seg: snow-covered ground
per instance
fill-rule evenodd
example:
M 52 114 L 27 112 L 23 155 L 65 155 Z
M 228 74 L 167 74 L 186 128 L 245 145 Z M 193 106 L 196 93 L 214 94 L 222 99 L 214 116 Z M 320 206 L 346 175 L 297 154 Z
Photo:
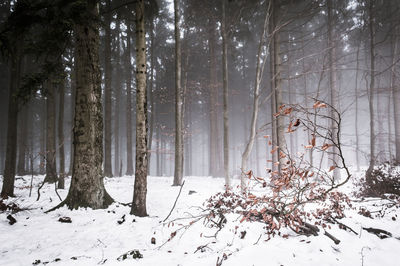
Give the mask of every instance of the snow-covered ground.
M 10 211 L 0 213 L 0 265 L 44 265 L 172 265 L 216 265 L 225 254 L 227 259 L 219 265 L 335 265 L 399 265 L 400 240 L 394 237 L 400 237 L 400 210 L 395 208 L 387 210 L 383 218 L 368 218 L 357 214 L 359 206 L 365 206 L 372 211 L 378 210 L 383 202 L 377 199 L 354 203 L 355 209 L 346 209 L 346 217 L 340 221 L 355 230 L 359 235 L 343 230 L 334 224 L 328 231 L 342 242 L 337 245 L 322 232 L 317 236 L 299 236 L 290 231 L 284 232 L 290 235 L 288 239 L 278 236 L 268 240 L 261 223 L 239 222 L 238 215 L 227 215 L 228 222 L 214 238 L 217 228 L 212 228 L 202 220 L 187 227 L 193 219 L 181 219 L 199 214 L 204 201 L 214 194 L 224 189 L 224 182 L 223 178 L 197 177 L 185 177 L 185 184 L 176 206 L 166 223 L 162 222 L 170 212 L 180 188 L 171 186 L 173 177 L 149 177 L 147 203 L 149 217 L 141 218 L 129 215 L 130 207 L 120 204 L 130 202 L 132 198 L 134 181 L 132 177 L 111 178 L 105 180 L 107 190 L 117 202 L 105 210 L 82 209 L 75 211 L 71 211 L 64 207 L 47 214 L 43 213 L 60 202 L 52 185 L 46 185 L 42 188 L 40 200 L 36 201 L 38 187 L 44 176 L 35 176 L 33 194 L 29 197 L 30 176 L 17 178 L 16 185 L 16 197 L 5 202 L 15 202 L 23 208 L 29 209 L 11 215 L 18 221 L 11 226 L 6 218 Z M 391 231 L 393 237 L 382 240 L 360 228 L 373 227 Z M 123 254 L 132 250 L 139 250 L 144 258 L 136 259 L 116 260 Z M 70 217 L 73 223 L 62 223 L 58 221 L 60 217 Z M 62 198 L 66 197 L 67 190 L 57 190 Z M 70 178 L 65 182 L 68 188 Z M 349 185 L 345 190 L 350 191 Z M 154 237 L 155 244 L 151 244 Z

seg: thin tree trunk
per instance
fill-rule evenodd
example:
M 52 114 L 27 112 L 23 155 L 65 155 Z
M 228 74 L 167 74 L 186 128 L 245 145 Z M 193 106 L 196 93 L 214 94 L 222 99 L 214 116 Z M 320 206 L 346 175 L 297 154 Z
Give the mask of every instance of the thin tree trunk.
M 129 20 L 126 20 L 127 32 L 127 60 L 126 64 L 127 70 L 127 81 L 126 85 L 127 93 L 127 99 L 126 122 L 126 126 L 127 134 L 126 136 L 127 140 L 126 144 L 127 154 L 127 166 L 126 175 L 130 176 L 133 175 L 133 155 L 132 148 L 133 150 L 132 137 L 132 83 L 131 85 L 132 79 L 131 56 L 131 26 Z
M 58 128 L 58 139 L 59 161 L 59 171 L 58 188 L 60 189 L 64 189 L 65 185 L 64 176 L 65 178 L 65 162 L 64 141 L 64 97 L 65 83 L 61 81 L 59 88 L 59 107 Z
M 26 170 L 25 166 L 26 162 L 27 140 L 28 140 L 27 129 L 27 125 L 28 121 L 27 119 L 28 111 L 28 106 L 26 105 L 21 108 L 21 109 L 18 116 L 20 126 L 18 132 L 19 130 L 19 142 L 17 143 L 18 149 L 18 154 L 17 175 L 21 176 L 26 174 Z
M 121 61 L 120 44 L 121 46 L 120 39 L 120 22 L 119 17 L 116 22 L 117 41 L 116 43 L 117 47 L 116 65 L 116 76 L 115 99 L 115 104 L 114 111 L 115 115 L 114 120 L 114 174 L 117 176 L 121 176 L 119 175 L 120 171 L 120 145 L 119 141 L 120 136 L 119 132 L 120 120 L 120 111 L 121 85 L 121 64 L 120 59 Z
M 210 152 L 209 161 L 209 171 L 210 176 L 216 177 L 223 174 L 223 170 L 220 163 L 221 158 L 220 145 L 218 138 L 219 133 L 218 124 L 218 93 L 217 74 L 215 50 L 215 29 L 216 25 L 214 20 L 210 18 L 209 27 L 209 39 L 208 44 L 209 48 L 210 78 L 210 91 L 209 95 L 210 103 L 209 109 L 210 121 L 210 131 L 209 136 L 210 140 L 209 145 Z
M 136 13 L 136 88 L 136 149 L 135 172 L 134 194 L 131 211 L 130 213 L 141 217 L 147 216 L 146 205 L 147 183 L 147 166 L 148 162 L 147 153 L 147 110 L 146 103 L 147 105 L 146 88 L 146 49 L 145 26 L 145 17 L 144 0 L 137 0 L 135 9 Z
M 46 82 L 47 90 L 48 90 L 46 100 L 46 151 L 45 155 L 46 167 L 46 173 L 45 182 L 53 183 L 57 181 L 58 177 L 57 178 L 56 157 L 56 111 L 55 106 L 56 96 L 56 88 L 57 84 L 54 80 L 54 76 L 53 78 Z
M 394 38 L 392 57 L 393 58 L 392 65 L 391 83 L 393 99 L 394 124 L 395 134 L 395 158 L 396 162 L 400 163 L 400 88 L 397 84 L 397 76 L 395 70 L 395 66 L 394 62 L 398 56 L 398 37 Z M 397 34 L 398 30 L 397 26 L 395 31 Z
M 370 125 L 370 158 L 369 167 L 366 173 L 366 183 L 372 183 L 372 178 L 371 174 L 374 167 L 376 158 L 375 149 L 375 132 L 374 109 L 374 104 L 375 82 L 375 41 L 374 16 L 374 12 L 373 14 L 374 8 L 373 1 L 369 1 L 369 18 L 368 25 L 370 41 L 370 75 L 369 98 L 369 103 Z
M 74 156 L 71 185 L 67 197 L 61 205 L 65 204 L 71 209 L 76 209 L 80 207 L 89 207 L 94 209 L 107 208 L 113 201 L 105 189 L 104 185 L 102 172 L 103 154 L 103 126 L 101 92 L 101 79 L 99 63 L 99 35 L 97 21 L 98 16 L 97 1 L 93 0 L 87 0 L 85 9 L 82 11 L 87 19 L 84 22 L 76 24 L 74 28 L 75 38 L 75 55 L 76 91 L 74 126 Z
M 175 24 L 175 162 L 174 175 L 173 186 L 178 186 L 182 185 L 183 171 L 183 109 L 183 91 L 181 85 L 181 56 L 180 33 L 180 24 L 179 26 L 180 16 L 179 4 L 178 0 L 174 0 Z
M 153 142 L 154 127 L 155 115 L 155 103 L 153 94 L 154 74 L 155 57 L 154 52 L 154 46 L 155 48 L 154 39 L 154 21 L 151 21 L 150 32 L 150 39 L 151 45 L 150 52 L 151 56 L 150 63 L 151 61 L 150 77 L 148 91 L 151 109 L 149 113 L 150 117 L 149 133 L 148 150 L 148 173 L 150 174 L 152 146 Z
M 230 182 L 229 165 L 229 124 L 228 117 L 229 119 L 228 98 L 228 70 L 227 47 L 227 43 L 226 20 L 226 1 L 222 0 L 222 21 L 221 25 L 222 43 L 222 47 L 223 53 L 222 51 L 223 85 L 223 119 L 224 149 L 223 147 L 224 153 L 224 165 L 225 187 L 228 191 L 231 186 Z
M 334 35 L 336 36 L 333 29 L 334 25 L 333 17 L 333 9 L 332 5 L 334 0 L 328 0 L 327 4 L 328 22 L 328 36 L 329 66 L 330 70 L 329 73 L 330 95 L 330 103 L 334 108 L 338 108 L 338 94 L 337 81 L 336 58 L 336 44 L 334 39 Z M 338 139 L 337 136 L 338 130 L 336 122 L 338 118 L 336 112 L 332 110 L 331 113 L 332 120 L 331 124 L 332 138 L 333 142 L 337 144 Z M 330 156 L 331 163 L 335 166 L 337 166 L 339 161 L 338 154 L 338 150 L 335 145 L 332 152 Z M 336 167 L 333 172 L 333 177 L 336 181 L 340 179 L 340 171 L 338 167 Z
M 358 80 L 359 70 L 358 72 L 359 66 L 359 54 L 361 42 L 358 45 L 356 55 L 356 67 L 355 86 L 355 130 L 356 144 L 356 163 L 358 173 L 360 170 L 360 163 L 359 154 L 360 150 L 359 139 L 359 132 L 358 121 L 359 117 L 358 110 L 359 112 L 358 91 Z
M 283 96 L 281 84 L 281 69 L 280 46 L 280 36 L 278 28 L 279 4 L 277 0 L 273 0 L 272 7 L 272 22 L 273 36 L 272 34 L 274 64 L 273 73 L 273 87 L 275 94 L 275 109 L 277 112 L 283 103 Z M 278 156 L 278 162 L 279 160 L 278 168 L 279 173 L 282 167 L 281 166 L 285 164 L 286 160 L 284 156 L 280 156 L 280 154 L 286 151 L 286 143 L 284 133 L 284 116 L 276 116 L 276 144 L 278 148 L 276 152 L 276 156 Z
M 265 36 L 268 28 L 268 23 L 270 15 L 270 2 L 266 11 L 263 28 L 259 43 L 257 56 L 256 75 L 254 87 L 253 109 L 252 114 L 251 122 L 249 139 L 242 155 L 241 170 L 242 170 L 241 179 L 241 189 L 244 193 L 246 189 L 246 172 L 248 171 L 247 167 L 249 156 L 251 152 L 254 142 L 256 134 L 256 126 L 259 108 L 260 85 L 265 64 L 266 58 L 263 59 L 263 63 L 261 63 L 262 58 L 262 52 L 265 40 Z

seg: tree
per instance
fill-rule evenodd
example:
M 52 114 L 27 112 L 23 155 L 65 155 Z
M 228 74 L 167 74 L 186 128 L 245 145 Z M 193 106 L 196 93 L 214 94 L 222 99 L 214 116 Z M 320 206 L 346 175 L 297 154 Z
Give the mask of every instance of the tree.
M 46 164 L 46 173 L 45 182 L 53 183 L 57 181 L 56 156 L 56 127 L 55 129 L 56 124 L 56 120 L 55 113 L 56 115 L 55 103 L 56 97 L 57 81 L 55 81 L 54 75 L 50 80 L 46 82 L 47 91 L 46 102 L 46 151 L 44 155 Z
M 105 64 L 105 92 L 104 99 L 105 97 L 104 114 L 105 115 L 104 124 L 104 175 L 108 177 L 113 177 L 112 171 L 111 148 L 111 122 L 112 124 L 111 117 L 112 112 L 111 103 L 111 95 L 112 91 L 111 84 L 112 73 L 111 56 L 111 31 L 110 27 L 111 19 L 111 0 L 106 0 L 105 24 L 105 36 L 104 40 L 105 48 L 104 56 Z
M 374 13 L 374 1 L 370 0 L 368 4 L 368 19 L 367 23 L 369 36 L 369 45 L 370 63 L 369 61 L 370 69 L 370 82 L 368 90 L 369 109 L 370 121 L 370 157 L 369 166 L 366 173 L 366 178 L 367 184 L 371 182 L 371 178 L 372 171 L 374 167 L 376 159 L 375 148 L 375 138 L 376 140 L 375 132 L 374 109 L 375 80 L 375 36 Z
M 256 127 L 259 109 L 260 88 L 265 64 L 267 58 L 262 56 L 265 42 L 266 34 L 269 27 L 268 23 L 270 18 L 271 10 L 271 3 L 269 3 L 266 11 L 261 35 L 258 47 L 256 69 L 255 81 L 254 85 L 253 108 L 250 129 L 250 133 L 249 138 L 242 156 L 241 168 L 242 172 L 241 177 L 241 188 L 244 193 L 246 186 L 246 182 L 245 182 L 247 175 L 246 175 L 248 170 L 247 167 L 249 156 L 255 141 L 256 133 Z
M 147 167 L 148 161 L 147 154 L 147 136 L 148 138 L 147 129 L 147 122 L 146 71 L 146 54 L 145 21 L 145 15 L 144 0 L 137 0 L 135 5 L 136 19 L 136 148 L 135 171 L 135 175 L 134 192 L 132 206 L 130 213 L 141 217 L 147 216 L 146 205 L 147 183 Z
M 65 173 L 65 157 L 64 146 L 65 148 L 64 141 L 64 103 L 65 93 L 64 95 L 65 88 L 65 84 L 66 83 L 62 82 L 60 84 L 58 93 L 59 97 L 59 111 L 58 116 L 59 114 L 58 121 L 58 140 L 59 162 L 59 169 L 58 188 L 60 189 L 64 189 L 65 185 L 65 179 L 64 181 Z
M 132 147 L 133 149 L 132 140 L 132 80 L 131 57 L 131 27 L 129 17 L 126 21 L 127 33 L 127 45 L 126 50 L 127 56 L 126 54 L 127 62 L 126 60 L 127 74 L 127 81 L 126 83 L 127 95 L 126 126 L 127 133 L 126 137 L 127 159 L 127 166 L 126 175 L 133 175 L 133 170 Z
M 330 103 L 333 107 L 338 108 L 338 94 L 337 81 L 336 58 L 336 44 L 334 40 L 335 33 L 334 32 L 334 25 L 333 13 L 334 11 L 332 6 L 333 0 L 327 0 L 327 14 L 328 22 L 327 20 L 328 28 L 328 46 L 329 76 L 330 98 Z M 332 118 L 331 124 L 333 135 L 336 138 L 339 128 L 334 128 L 336 124 L 334 121 L 338 119 L 335 115 L 336 113 L 332 111 L 331 115 L 333 119 Z M 337 153 L 339 152 L 335 151 L 330 154 L 330 158 L 331 162 L 334 166 L 337 166 L 339 159 Z M 333 174 L 335 179 L 338 180 L 340 179 L 340 172 L 339 168 L 335 167 Z
M 174 24 L 175 30 L 175 160 L 174 177 L 173 186 L 178 186 L 182 185 L 183 169 L 183 112 L 184 108 L 183 103 L 183 91 L 181 85 L 181 55 L 180 32 L 180 27 L 179 23 L 180 19 L 179 0 L 174 0 L 174 12 L 175 20 Z
M 74 156 L 71 185 L 67 197 L 59 206 L 65 204 L 71 209 L 76 209 L 80 207 L 89 207 L 95 209 L 106 208 L 114 201 L 104 188 L 102 169 L 103 155 L 103 127 L 101 93 L 101 80 L 99 64 L 99 54 L 98 47 L 99 43 L 98 20 L 98 11 L 97 7 L 98 1 L 94 0 L 87 0 L 85 1 L 80 1 L 80 15 L 74 26 L 75 44 L 76 99 L 75 104 L 74 129 Z
M 10 197 L 14 196 L 14 189 L 16 161 L 17 135 L 17 127 L 18 105 L 18 98 L 16 97 L 17 89 L 19 88 L 21 72 L 22 42 L 19 40 L 22 36 L 16 35 L 16 44 L 12 50 L 10 55 L 11 67 L 9 90 L 7 134 L 6 154 L 4 174 L 4 179 L 1 194 L 2 197 Z
M 225 185 L 226 189 L 230 188 L 229 163 L 229 124 L 228 117 L 229 119 L 228 100 L 228 70 L 227 47 L 227 43 L 226 20 L 226 1 L 222 0 L 222 17 L 221 24 L 222 46 L 222 57 L 223 79 L 223 124 L 224 146 L 224 165 Z

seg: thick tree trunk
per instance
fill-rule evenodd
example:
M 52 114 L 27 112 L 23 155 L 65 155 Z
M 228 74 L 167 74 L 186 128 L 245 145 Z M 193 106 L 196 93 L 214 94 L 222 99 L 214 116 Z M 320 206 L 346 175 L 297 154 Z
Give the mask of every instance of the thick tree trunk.
M 246 183 L 245 181 L 247 176 L 246 174 L 249 169 L 247 169 L 248 160 L 253 146 L 256 135 L 256 127 L 258 115 L 259 107 L 260 86 L 263 74 L 265 63 L 267 58 L 263 58 L 263 63 L 262 60 L 262 52 L 265 40 L 265 36 L 268 28 L 268 22 L 270 15 L 270 4 L 266 11 L 263 28 L 259 43 L 257 57 L 256 74 L 254 88 L 253 104 L 253 108 L 250 129 L 250 133 L 249 138 L 242 156 L 241 168 L 242 172 L 241 177 L 241 188 L 242 192 L 246 192 Z
M 112 124 L 111 117 L 112 113 L 111 96 L 112 90 L 111 86 L 112 82 L 111 48 L 111 31 L 110 27 L 111 19 L 111 0 L 106 0 L 106 8 L 107 12 L 105 14 L 105 36 L 104 40 L 105 50 L 104 56 L 105 54 L 105 86 L 104 90 L 105 92 L 104 99 L 105 97 L 104 113 L 105 117 L 104 122 L 104 176 L 111 177 L 113 176 L 112 171 L 111 145 L 112 143 L 111 122 Z
M 223 121 L 224 149 L 223 147 L 224 153 L 224 165 L 225 187 L 228 191 L 231 187 L 230 183 L 229 164 L 229 124 L 228 117 L 229 119 L 228 98 L 228 70 L 227 47 L 227 43 L 226 20 L 226 1 L 222 0 L 222 21 L 221 25 L 222 43 L 222 57 L 223 79 Z
M 14 184 L 15 180 L 16 160 L 17 136 L 17 128 L 18 106 L 18 101 L 15 95 L 19 87 L 21 72 L 21 48 L 17 45 L 15 51 L 11 58 L 11 68 L 9 90 L 8 112 L 7 133 L 6 155 L 5 164 L 3 184 L 1 192 L 1 197 L 10 197 L 14 196 Z
M 59 162 L 59 171 L 58 188 L 60 189 L 64 189 L 65 185 L 64 179 L 65 175 L 65 167 L 64 136 L 64 100 L 65 96 L 64 93 L 65 85 L 63 81 L 62 81 L 59 87 L 59 102 L 58 133 L 58 140 Z
M 51 78 L 46 84 L 48 92 L 46 99 L 46 150 L 45 156 L 46 166 L 46 173 L 45 182 L 53 183 L 57 181 L 58 177 L 57 178 L 56 157 L 56 111 L 55 106 L 56 96 L 55 98 L 56 92 L 56 83 Z
M 133 175 L 133 154 L 132 149 L 133 151 L 132 136 L 132 79 L 131 56 L 131 26 L 128 18 L 126 22 L 127 30 L 127 59 L 126 63 L 127 71 L 127 78 L 126 87 L 127 91 L 126 120 L 126 131 L 127 129 L 126 138 L 126 144 L 127 158 L 126 156 L 127 162 L 127 166 L 126 175 L 130 176 Z
M 371 184 L 371 174 L 375 164 L 376 159 L 375 148 L 375 132 L 374 109 L 374 104 L 375 82 L 375 35 L 374 16 L 374 12 L 373 14 L 374 8 L 373 1 L 369 1 L 369 11 L 368 9 L 369 16 L 368 25 L 370 41 L 369 54 L 370 52 L 370 84 L 368 92 L 369 96 L 369 104 L 370 126 L 370 158 L 369 167 L 366 172 L 366 182 Z
M 147 183 L 147 166 L 148 162 L 147 155 L 147 119 L 146 74 L 146 49 L 145 26 L 145 19 L 144 0 L 137 0 L 136 5 L 136 66 L 136 149 L 135 172 L 134 194 L 132 203 L 131 214 L 143 217 L 143 216 L 147 216 L 146 205 Z
M 103 125 L 102 112 L 101 89 L 101 80 L 99 64 L 99 35 L 97 21 L 98 14 L 97 1 L 93 0 L 87 0 L 85 9 L 81 11 L 86 14 L 87 21 L 75 25 L 75 61 L 76 83 L 76 93 L 74 127 L 74 158 L 71 185 L 67 196 L 65 200 L 62 204 L 66 204 L 70 209 L 76 209 L 80 207 L 89 207 L 94 209 L 105 208 L 109 206 L 113 201 L 106 191 L 104 186 L 102 173 L 103 151 Z
M 173 186 L 179 186 L 182 184 L 183 172 L 183 109 L 183 91 L 181 85 L 181 55 L 180 32 L 180 27 L 179 23 L 180 17 L 179 3 L 178 0 L 174 0 L 175 24 L 175 162 L 174 175 Z

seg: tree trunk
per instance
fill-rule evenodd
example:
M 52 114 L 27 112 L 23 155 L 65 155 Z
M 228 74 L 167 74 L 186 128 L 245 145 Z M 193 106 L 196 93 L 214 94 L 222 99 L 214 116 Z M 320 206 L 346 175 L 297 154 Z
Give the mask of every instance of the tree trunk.
M 127 136 L 126 134 L 127 142 L 126 140 L 127 158 L 127 166 L 126 175 L 130 176 L 133 175 L 133 155 L 132 151 L 133 147 L 132 140 L 132 83 L 131 85 L 132 79 L 131 56 L 131 26 L 129 20 L 126 20 L 127 32 L 127 59 L 126 63 L 127 71 L 127 81 L 126 85 L 127 93 L 127 97 L 126 124 Z
M 209 45 L 210 67 L 209 66 L 210 74 L 210 91 L 209 95 L 210 101 L 209 111 L 210 117 L 210 131 L 209 135 L 210 141 L 209 171 L 210 176 L 217 177 L 224 173 L 221 168 L 220 161 L 221 155 L 220 151 L 220 147 L 218 137 L 219 133 L 218 124 L 218 97 L 217 70 L 216 66 L 215 45 L 215 29 L 216 25 L 214 20 L 210 18 L 208 47 Z
M 136 149 L 135 172 L 134 195 L 132 204 L 131 213 L 140 217 L 147 216 L 146 205 L 147 183 L 147 166 L 148 162 L 147 157 L 147 118 L 146 75 L 146 49 L 145 26 L 145 19 L 144 0 L 137 0 L 136 5 L 136 54 L 136 132 Z
M 374 167 L 376 158 L 375 149 L 375 132 L 374 109 L 374 104 L 375 82 L 375 40 L 374 17 L 374 12 L 373 14 L 374 8 L 373 1 L 369 1 L 369 18 L 368 25 L 370 41 L 370 84 L 368 93 L 369 95 L 369 103 L 370 125 L 370 159 L 369 166 L 366 172 L 366 183 L 372 183 L 371 177 L 372 179 L 371 174 Z
M 120 59 L 121 61 L 120 46 L 120 21 L 118 18 L 116 24 L 117 39 L 116 46 L 117 46 L 116 53 L 117 54 L 116 59 L 116 81 L 115 92 L 114 125 L 114 175 L 119 176 L 120 170 L 120 154 L 119 156 L 120 150 L 119 136 L 120 116 L 120 111 L 121 85 L 121 66 Z
M 223 79 L 223 119 L 224 149 L 223 147 L 224 153 L 224 165 L 225 187 L 228 191 L 231 186 L 230 182 L 229 165 L 229 124 L 228 117 L 229 119 L 228 98 L 228 69 L 227 48 L 227 44 L 226 21 L 226 1 L 222 0 L 222 21 L 221 25 L 222 43 L 222 57 Z
M 17 175 L 21 176 L 26 174 L 26 167 L 25 169 L 26 159 L 27 144 L 28 136 L 27 132 L 28 114 L 28 108 L 30 108 L 26 105 L 21 107 L 21 109 L 18 116 L 20 126 L 18 132 L 19 130 L 19 141 L 17 144 L 18 148 L 18 152 Z
M 56 123 L 56 111 L 55 106 L 56 96 L 55 98 L 56 92 L 56 83 L 53 76 L 50 80 L 46 82 L 47 89 L 46 106 L 46 125 L 47 123 L 46 130 L 46 150 L 45 154 L 46 168 L 46 173 L 45 182 L 53 183 L 57 181 L 58 177 L 57 178 L 56 157 L 56 127 L 55 129 Z
M 183 172 L 183 107 L 183 91 L 181 85 L 181 56 L 180 33 L 180 28 L 179 23 L 180 17 L 179 4 L 178 0 L 174 0 L 175 24 L 175 162 L 174 175 L 173 186 L 179 186 L 182 184 Z
M 332 6 L 333 0 L 328 0 L 327 4 L 328 22 L 328 36 L 329 66 L 330 70 L 329 73 L 330 95 L 330 104 L 335 108 L 339 108 L 338 101 L 337 75 L 336 64 L 336 43 L 334 39 L 336 35 L 333 28 L 334 27 L 333 10 Z M 333 119 L 331 121 L 332 141 L 338 146 L 338 137 L 337 135 L 339 130 L 335 121 L 339 120 L 338 119 L 336 112 L 332 110 L 330 115 Z M 338 166 L 339 160 L 337 147 L 333 145 L 332 152 L 330 155 L 330 161 L 334 166 Z M 333 172 L 333 176 L 334 180 L 340 180 L 340 168 L 336 167 Z
M 58 93 L 59 95 L 59 107 L 58 128 L 58 140 L 59 162 L 59 171 L 58 188 L 60 189 L 64 189 L 65 185 L 64 176 L 65 178 L 65 167 L 64 136 L 64 96 L 65 84 L 63 80 L 60 84 Z
M 149 113 L 150 117 L 149 133 L 148 150 L 148 173 L 150 174 L 152 148 L 153 140 L 154 129 L 155 113 L 155 103 L 153 95 L 154 73 L 155 59 L 154 50 L 155 46 L 154 41 L 154 20 L 151 21 L 150 30 L 150 40 L 151 44 L 150 53 L 151 58 L 150 60 L 151 64 L 149 86 L 148 91 L 151 109 Z
M 111 145 L 112 144 L 111 135 L 112 135 L 111 130 L 111 118 L 112 112 L 111 99 L 112 87 L 111 89 L 112 79 L 111 50 L 111 31 L 110 27 L 111 19 L 111 0 L 107 0 L 106 3 L 105 22 L 105 36 L 104 40 L 105 50 L 105 85 L 104 89 L 105 93 L 104 98 L 105 98 L 104 113 L 105 115 L 104 124 L 104 176 L 111 177 L 113 176 L 112 171 Z
M 394 38 L 392 57 L 393 59 L 392 64 L 393 64 L 392 68 L 391 83 L 393 98 L 394 125 L 395 131 L 395 158 L 396 162 L 400 163 L 400 88 L 396 82 L 397 82 L 397 76 L 395 70 L 395 66 L 394 62 L 398 56 L 398 37 Z M 399 32 L 397 26 L 395 32 Z
M 355 142 L 356 148 L 356 161 L 357 171 L 360 171 L 360 163 L 359 154 L 360 150 L 359 139 L 359 131 L 358 122 L 359 116 L 358 112 L 359 110 L 359 106 L 358 97 L 359 97 L 358 93 L 358 88 L 359 62 L 359 56 L 361 41 L 358 45 L 356 55 L 356 66 L 355 85 L 355 132 L 356 144 Z
M 265 16 L 263 28 L 259 43 L 257 56 L 256 75 L 254 87 L 253 109 L 252 114 L 251 122 L 249 139 L 242 155 L 241 170 L 242 170 L 241 179 L 241 188 L 242 192 L 246 192 L 246 172 L 248 171 L 247 167 L 249 156 L 251 152 L 254 142 L 256 134 L 256 126 L 259 108 L 260 85 L 262 80 L 263 72 L 266 60 L 266 58 L 263 58 L 263 62 L 261 62 L 262 58 L 262 52 L 265 40 L 265 36 L 268 28 L 268 22 L 270 15 L 270 5 L 269 3 Z
M 20 43 L 18 43 L 15 48 L 14 53 L 11 58 L 11 68 L 9 90 L 8 103 L 8 111 L 7 134 L 6 155 L 5 164 L 3 184 L 1 192 L 1 197 L 10 197 L 14 196 L 14 184 L 15 180 L 16 160 L 17 136 L 17 128 L 18 106 L 18 100 L 15 96 L 15 94 L 19 88 L 21 72 L 21 50 Z
M 74 65 L 71 71 L 71 93 L 70 112 L 70 116 L 71 122 L 69 130 L 70 132 L 70 156 L 68 176 L 72 176 L 73 163 L 74 159 L 74 154 L 73 135 L 73 127 L 75 111 L 75 106 L 76 86 L 76 74 L 75 67 Z
M 99 64 L 99 35 L 97 21 L 98 16 L 97 1 L 93 0 L 87 0 L 84 12 L 86 20 L 74 26 L 75 40 L 75 61 L 76 83 L 76 94 L 74 124 L 74 156 L 71 185 L 67 196 L 65 200 L 62 204 L 66 204 L 70 209 L 76 209 L 80 207 L 89 207 L 94 209 L 107 208 L 113 201 L 106 191 L 104 186 L 102 173 L 103 151 L 103 126 L 101 92 L 101 78 Z
M 283 96 L 281 84 L 281 69 L 280 46 L 280 38 L 278 21 L 279 11 L 279 4 L 277 0 L 273 0 L 272 7 L 272 25 L 273 33 L 272 37 L 273 49 L 273 78 L 273 86 L 275 97 L 275 107 L 276 113 L 280 107 L 283 103 Z M 279 161 L 278 168 L 279 173 L 281 168 L 281 166 L 285 164 L 286 160 L 284 156 L 280 156 L 281 153 L 286 152 L 286 143 L 284 133 L 284 116 L 276 116 L 276 144 L 278 148 L 276 152 L 277 160 Z

